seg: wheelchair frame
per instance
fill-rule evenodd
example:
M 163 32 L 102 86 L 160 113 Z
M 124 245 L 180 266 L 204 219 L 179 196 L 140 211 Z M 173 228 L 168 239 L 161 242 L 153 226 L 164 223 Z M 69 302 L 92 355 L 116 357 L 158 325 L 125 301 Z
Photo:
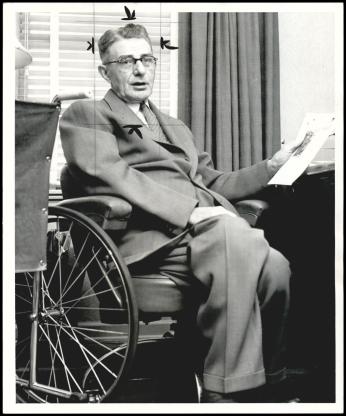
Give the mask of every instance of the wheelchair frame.
M 34 272 L 34 276 L 29 275 L 33 286 L 28 285 L 32 300 L 32 309 L 26 313 L 27 322 L 18 326 L 18 341 L 17 348 L 21 341 L 20 336 L 21 329 L 29 322 L 31 327 L 30 333 L 25 342 L 30 344 L 29 361 L 24 368 L 25 377 L 17 375 L 17 401 L 22 402 L 30 401 L 39 402 L 96 402 L 107 401 L 109 397 L 126 379 L 134 359 L 138 342 L 138 327 L 139 313 L 134 288 L 130 274 L 114 243 L 106 232 L 109 217 L 120 219 L 116 229 L 125 229 L 128 215 L 123 208 L 119 210 L 119 198 L 108 196 L 78 198 L 65 201 L 59 206 L 49 208 L 48 217 L 64 218 L 61 224 L 57 222 L 56 227 L 52 229 L 48 225 L 47 251 L 56 261 L 52 271 L 48 260 L 47 270 Z M 80 341 L 93 342 L 87 331 L 97 331 L 102 334 L 95 343 L 98 347 L 102 347 L 100 339 L 109 335 L 109 328 L 104 330 L 90 328 L 85 326 L 82 330 L 77 326 L 72 325 L 66 315 L 74 308 L 65 306 L 72 302 L 78 303 L 77 298 L 68 299 L 64 306 L 62 299 L 67 283 L 62 281 L 62 271 L 65 266 L 70 273 L 68 281 L 74 270 L 82 265 L 82 283 L 78 283 L 80 290 L 85 282 L 85 275 L 89 281 L 89 287 L 85 293 L 96 302 L 99 315 L 105 309 L 113 308 L 111 321 L 115 319 L 115 325 L 127 325 L 126 340 L 114 349 L 109 348 L 106 354 L 90 351 Z M 68 338 L 65 342 L 69 349 L 74 344 L 81 345 L 81 354 L 89 366 L 84 375 L 77 374 L 82 379 L 82 384 L 66 365 L 64 352 L 59 336 L 62 331 Z M 237 208 L 240 213 L 252 226 L 256 225 L 261 215 L 269 207 L 264 201 L 248 200 L 237 203 Z M 89 238 L 84 234 L 85 230 L 92 234 L 93 259 L 90 263 L 83 259 L 84 242 Z M 98 373 L 106 368 L 115 380 L 108 381 L 107 387 L 102 387 Z M 43 350 L 51 355 L 51 367 L 47 377 L 46 364 L 43 358 L 40 344 L 44 344 Z M 57 302 L 50 293 L 50 288 L 57 280 L 60 287 L 60 296 Z M 50 340 L 45 345 L 42 339 L 51 337 L 50 326 L 56 331 L 54 341 Z M 64 376 L 61 380 L 55 370 L 59 361 Z M 101 273 L 101 278 L 90 284 L 96 269 Z M 113 304 L 106 308 L 102 306 L 107 300 L 110 292 Z M 23 298 L 21 292 L 17 293 L 16 310 Z M 97 209 L 90 213 L 90 201 L 97 204 Z M 150 314 L 145 319 L 145 323 L 158 318 Z M 124 312 L 116 314 L 125 305 L 127 317 L 124 321 Z M 114 358 L 117 354 L 123 358 L 119 365 Z M 20 357 L 16 354 L 16 371 L 19 372 L 18 363 Z M 101 285 L 104 290 L 94 292 L 97 285 Z M 52 273 L 47 281 L 45 275 L 46 271 Z M 79 310 L 89 308 L 84 306 L 78 306 Z M 28 283 L 28 275 L 24 274 L 25 279 Z M 59 97 L 55 97 L 55 102 L 59 102 Z M 23 277 L 23 273 L 19 273 L 18 277 Z M 108 285 L 108 289 L 104 289 L 104 284 Z M 117 330 L 112 335 L 119 335 Z M 57 254 L 58 262 L 53 256 Z M 43 382 L 40 376 L 44 373 Z M 73 227 L 78 229 L 72 232 Z M 77 274 L 76 281 L 80 278 Z M 70 286 L 65 293 L 70 291 Z M 57 276 L 56 267 L 59 272 Z
M 29 317 L 31 324 L 29 363 L 29 377 L 25 378 L 17 377 L 17 383 L 27 395 L 36 401 L 61 401 L 92 402 L 104 401 L 114 390 L 124 378 L 134 357 L 138 336 L 138 314 L 130 278 L 114 244 L 107 234 L 96 224 L 82 214 L 63 207 L 51 207 L 49 213 L 55 225 L 55 217 L 59 218 L 59 226 L 68 222 L 69 230 L 54 229 L 49 244 L 57 243 L 58 257 L 48 262 L 46 271 L 34 273 L 32 289 L 32 310 Z M 94 255 L 87 260 L 82 259 L 82 253 L 88 245 L 83 244 L 77 255 L 72 245 L 71 229 L 76 227 L 94 251 Z M 119 330 L 107 325 L 107 314 L 105 327 L 100 326 L 99 314 L 106 314 L 112 312 L 113 324 L 125 329 Z M 76 310 L 79 314 L 84 309 L 92 315 L 81 323 L 73 321 Z M 24 293 L 17 293 L 17 305 L 28 295 L 28 285 L 18 283 Z M 93 279 L 92 274 L 97 276 L 89 287 L 82 288 L 86 278 Z M 120 338 L 116 348 L 111 349 L 107 344 L 114 343 L 116 338 Z M 51 361 L 39 357 L 44 352 L 46 356 L 51 355 Z M 25 345 L 25 340 L 19 342 L 21 354 Z M 77 362 L 83 367 L 84 375 L 76 367 Z M 51 366 L 48 377 L 46 368 L 47 364 Z M 72 258 L 73 263 L 66 269 L 67 263 Z M 107 268 L 104 258 L 113 266 Z M 23 374 L 27 373 L 25 367 L 20 369 Z M 74 356 L 70 361 L 68 355 L 72 355 L 73 350 Z M 44 378 L 45 383 L 39 382 L 39 378 Z M 82 272 L 78 267 L 82 262 Z M 54 241 L 58 234 L 59 242 Z M 59 371 L 65 375 L 59 377 Z M 107 303 L 107 308 L 100 306 Z M 16 362 L 20 361 L 19 353 Z M 87 299 L 89 303 L 82 304 Z
M 44 271 L 16 271 L 16 371 L 17 401 L 54 402 L 97 402 L 105 400 L 124 378 L 129 369 L 134 356 L 138 337 L 138 313 L 129 273 L 112 240 L 100 226 L 83 214 L 64 207 L 48 207 L 47 264 Z M 81 349 L 76 352 L 83 356 L 89 367 L 80 381 L 66 364 L 72 344 L 76 344 Z M 117 325 L 125 327 L 117 332 L 107 327 L 99 329 L 93 320 L 101 321 L 100 314 L 106 316 L 106 325 L 110 314 L 115 312 L 118 317 Z M 89 319 L 82 329 L 71 324 L 69 316 L 74 316 L 77 309 L 89 312 Z M 80 306 L 81 298 L 75 295 L 75 299 L 71 299 L 71 293 L 76 292 L 75 286 L 87 291 L 85 297 L 94 302 L 92 311 L 88 304 Z M 99 274 L 94 282 L 86 289 L 82 288 L 85 278 L 91 278 L 95 272 Z M 41 376 L 46 370 L 47 363 L 41 355 L 51 356 L 49 375 Z M 113 342 L 109 338 L 116 335 L 120 340 L 116 348 L 110 348 L 107 344 Z M 103 387 L 99 371 L 108 373 L 107 385 Z M 60 290 L 55 300 L 51 289 L 54 285 Z M 51 102 L 60 108 L 61 98 L 57 96 Z M 84 98 L 79 94 L 64 97 L 64 99 Z M 64 381 L 56 371 L 57 364 L 64 374 Z M 99 306 L 106 301 L 111 303 L 107 308 Z M 63 282 L 64 274 L 68 270 L 68 280 Z M 83 258 L 89 249 L 90 260 Z M 94 348 L 86 348 L 86 339 Z M 78 258 L 73 258 L 78 247 L 79 251 Z M 72 262 L 73 266 L 66 270 L 68 262 Z M 70 296 L 69 301 L 63 302 L 66 296 Z M 64 351 L 63 342 L 69 347 Z M 83 263 L 82 271 L 77 269 Z M 77 361 L 74 356 L 70 361 Z M 90 327 L 90 322 L 96 325 Z

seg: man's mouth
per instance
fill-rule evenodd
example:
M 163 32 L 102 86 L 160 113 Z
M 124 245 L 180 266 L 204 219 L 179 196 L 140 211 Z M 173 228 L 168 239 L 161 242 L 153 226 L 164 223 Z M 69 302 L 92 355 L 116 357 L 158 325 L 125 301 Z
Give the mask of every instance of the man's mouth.
M 130 85 L 141 87 L 145 86 L 148 84 L 145 82 L 135 82 Z

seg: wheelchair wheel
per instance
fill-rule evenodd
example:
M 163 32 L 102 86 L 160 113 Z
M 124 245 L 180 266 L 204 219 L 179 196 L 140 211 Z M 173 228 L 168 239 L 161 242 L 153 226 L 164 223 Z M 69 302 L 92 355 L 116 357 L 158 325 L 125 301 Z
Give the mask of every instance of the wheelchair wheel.
M 73 401 L 83 401 L 96 402 L 110 400 L 110 394 L 116 390 L 126 376 L 134 356 L 138 335 L 138 315 L 129 273 L 111 239 L 102 229 L 84 215 L 63 207 L 54 207 L 49 210 L 47 245 L 47 269 L 42 272 L 16 274 L 16 352 L 17 402 L 46 402 L 61 403 Z

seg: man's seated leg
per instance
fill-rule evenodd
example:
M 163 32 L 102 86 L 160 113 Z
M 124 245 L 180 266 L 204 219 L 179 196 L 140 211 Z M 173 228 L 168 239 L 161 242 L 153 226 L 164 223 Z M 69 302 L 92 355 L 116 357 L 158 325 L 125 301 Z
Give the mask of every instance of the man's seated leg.
M 289 305 L 289 284 L 290 270 L 288 261 L 277 251 L 270 248 L 260 276 L 257 291 L 261 310 L 264 363 L 266 374 L 266 384 L 256 388 L 244 389 L 244 390 L 221 394 L 214 391 L 204 391 L 202 400 L 208 402 L 295 402 L 299 401 L 296 397 L 287 395 L 294 393 L 289 392 L 285 383 L 281 383 L 286 378 L 285 363 L 286 341 L 285 337 L 286 333 L 287 314 Z
M 205 389 L 221 393 L 228 393 L 252 388 L 265 384 L 265 372 L 263 364 L 261 316 L 257 293 L 258 280 L 269 252 L 269 245 L 263 237 L 263 232 L 251 228 L 246 221 L 240 218 L 222 215 L 196 224 L 191 242 L 188 250 L 193 274 L 209 291 L 209 295 L 200 306 L 197 317 L 197 322 L 204 336 L 210 340 L 210 347 L 204 365 L 204 371 L 203 380 Z
M 208 341 L 208 348 L 204 364 L 203 384 L 206 391 L 212 392 L 207 394 L 208 401 L 214 401 L 215 397 L 221 397 L 221 401 L 236 401 L 232 395 L 234 392 L 247 391 L 262 385 L 267 381 L 263 362 L 262 343 L 261 301 L 275 316 L 283 314 L 282 322 L 286 315 L 289 273 L 288 262 L 277 252 L 274 256 L 261 230 L 252 229 L 244 219 L 221 215 L 196 224 L 180 244 L 158 261 L 158 272 L 180 282 L 184 281 L 202 289 L 195 294 L 200 302 L 197 317 L 197 323 L 203 335 Z M 269 355 L 280 357 L 282 333 L 280 325 L 272 334 L 269 324 Z M 153 259 L 139 268 L 143 274 L 152 272 Z M 270 371 L 282 373 L 283 368 L 271 367 L 270 356 L 268 360 Z M 281 277 L 276 279 L 276 273 L 271 271 L 276 268 Z M 277 290 L 285 295 L 275 298 Z M 275 346 L 270 346 L 270 340 L 275 340 Z M 256 295 L 260 287 L 260 298 Z M 281 256 L 283 263 L 281 267 Z
M 252 229 L 243 219 L 226 216 L 219 216 L 197 224 L 194 229 L 194 233 L 188 251 L 193 273 L 210 291 L 209 295 L 198 311 L 198 324 L 202 332 L 210 341 L 210 347 L 204 365 L 204 389 L 219 393 L 229 401 L 237 401 L 228 394 L 253 389 L 265 383 L 266 378 L 263 360 L 261 307 L 268 311 L 265 318 L 274 318 L 274 326 L 269 322 L 264 324 L 264 344 L 266 349 L 264 359 L 273 378 L 273 374 L 278 374 L 277 379 L 284 376 L 284 364 L 282 358 L 285 322 L 288 308 L 289 279 L 290 273 L 287 260 L 279 253 L 270 248 L 261 230 Z

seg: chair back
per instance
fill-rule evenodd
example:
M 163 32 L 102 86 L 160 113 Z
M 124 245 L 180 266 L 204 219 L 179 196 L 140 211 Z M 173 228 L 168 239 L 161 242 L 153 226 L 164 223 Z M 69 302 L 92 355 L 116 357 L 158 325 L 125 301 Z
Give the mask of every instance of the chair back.
M 60 110 L 60 105 L 45 103 L 36 103 L 24 101 L 15 101 L 15 108 L 15 264 L 16 272 L 46 270 L 46 241 L 48 218 L 49 178 L 50 165 L 54 144 Z
M 87 196 L 81 190 L 81 189 L 77 184 L 75 180 L 72 176 L 69 170 L 67 165 L 65 165 L 62 169 L 60 175 L 60 182 L 63 198 L 64 199 L 68 199 L 82 197 Z

